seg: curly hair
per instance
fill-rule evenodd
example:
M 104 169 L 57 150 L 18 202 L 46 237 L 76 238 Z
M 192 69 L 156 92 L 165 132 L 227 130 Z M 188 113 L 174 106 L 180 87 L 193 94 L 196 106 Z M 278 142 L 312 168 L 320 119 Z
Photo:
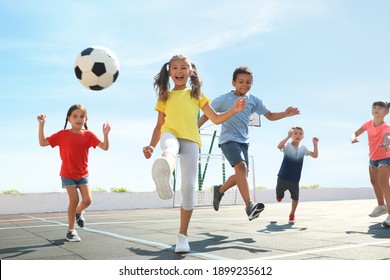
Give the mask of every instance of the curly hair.
M 233 73 L 233 81 L 236 81 L 238 75 L 241 74 L 249 74 L 252 78 L 253 80 L 253 73 L 251 69 L 249 67 L 245 66 L 239 66 L 241 67 L 237 67 Z

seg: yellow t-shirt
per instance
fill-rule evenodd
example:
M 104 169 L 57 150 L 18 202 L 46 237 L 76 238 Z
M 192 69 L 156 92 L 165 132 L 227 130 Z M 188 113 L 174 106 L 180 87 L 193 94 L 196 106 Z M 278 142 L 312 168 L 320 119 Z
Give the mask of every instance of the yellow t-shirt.
M 203 107 L 210 100 L 201 92 L 199 100 L 191 97 L 191 89 L 186 89 L 184 90 L 173 90 L 169 92 L 169 98 L 165 103 L 158 99 L 156 104 L 155 109 L 165 114 L 165 121 L 161 129 L 161 135 L 165 132 L 169 132 L 179 138 L 190 140 L 198 143 L 199 147 L 201 146 L 201 140 L 197 124 L 199 109 Z

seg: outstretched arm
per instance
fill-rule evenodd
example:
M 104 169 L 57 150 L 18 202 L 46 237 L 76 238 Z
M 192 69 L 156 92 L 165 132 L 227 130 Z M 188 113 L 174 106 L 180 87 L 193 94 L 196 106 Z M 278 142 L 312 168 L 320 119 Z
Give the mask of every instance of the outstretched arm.
M 152 134 L 151 141 L 150 139 L 150 144 L 147 146 L 143 147 L 143 152 L 146 159 L 149 159 L 153 154 L 155 146 L 157 145 L 160 139 L 161 133 L 161 128 L 165 121 L 165 114 L 159 111 L 158 114 L 157 122 Z
M 291 107 L 286 108 L 286 110 L 282 112 L 268 112 L 265 114 L 264 115 L 267 119 L 272 121 L 279 120 L 286 117 L 289 117 L 300 114 L 300 112 L 298 108 L 289 106 Z
M 41 114 L 37 116 L 37 119 L 39 123 L 38 137 L 40 146 L 46 146 L 50 145 L 50 144 L 46 138 L 44 134 L 44 128 L 46 117 L 46 115 L 45 114 Z
M 362 128 L 359 128 L 356 132 L 351 135 L 351 139 L 350 139 L 352 144 L 355 143 L 359 142 L 358 138 L 357 137 L 361 135 L 365 130 L 361 127 Z
M 240 98 L 235 101 L 235 102 L 233 106 L 228 110 L 224 112 L 220 113 L 215 112 L 215 110 L 211 107 L 209 103 L 207 103 L 203 106 L 202 110 L 206 116 L 207 118 L 202 119 L 203 123 L 198 122 L 198 128 L 202 125 L 209 119 L 215 124 L 220 124 L 222 123 L 231 117 L 238 112 L 239 112 L 245 109 L 246 105 L 246 99 L 244 98 Z
M 111 128 L 109 123 L 107 121 L 104 125 L 103 123 L 103 132 L 104 138 L 103 142 L 100 142 L 98 146 L 100 148 L 103 150 L 107 151 L 109 148 L 109 144 L 108 133 L 110 132 Z

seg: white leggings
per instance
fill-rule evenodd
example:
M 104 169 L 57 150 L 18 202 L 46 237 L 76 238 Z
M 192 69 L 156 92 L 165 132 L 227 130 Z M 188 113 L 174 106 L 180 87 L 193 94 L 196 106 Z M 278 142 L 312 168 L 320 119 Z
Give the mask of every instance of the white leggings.
M 160 139 L 160 146 L 163 152 L 162 156 L 168 159 L 172 171 L 174 170 L 176 162 L 177 155 L 181 156 L 180 157 L 181 183 L 181 207 L 185 210 L 193 210 L 194 206 L 195 194 L 195 185 L 196 181 L 198 164 L 199 152 L 199 147 L 197 143 L 189 140 L 177 138 L 172 133 L 164 132 Z

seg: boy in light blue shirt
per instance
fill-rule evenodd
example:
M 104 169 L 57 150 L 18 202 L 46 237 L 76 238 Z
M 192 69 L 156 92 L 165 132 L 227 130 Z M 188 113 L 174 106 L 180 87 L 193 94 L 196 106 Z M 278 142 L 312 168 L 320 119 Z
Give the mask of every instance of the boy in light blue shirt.
M 294 107 L 288 107 L 284 112 L 271 112 L 263 103 L 261 99 L 249 93 L 253 82 L 253 73 L 247 66 L 242 66 L 235 69 L 233 76 L 232 84 L 235 89 L 214 99 L 210 104 L 216 112 L 223 112 L 240 97 L 244 97 L 247 99 L 246 104 L 246 109 L 236 114 L 222 124 L 219 140 L 219 145 L 224 155 L 234 169 L 236 173 L 229 177 L 224 184 L 213 187 L 213 205 L 215 210 L 218 211 L 220 202 L 225 192 L 236 184 L 246 205 L 245 209 L 250 221 L 258 217 L 260 213 L 264 210 L 264 203 L 255 203 L 251 200 L 249 188 L 248 175 L 248 170 L 249 162 L 248 158 L 249 138 L 249 124 L 251 115 L 254 113 L 265 116 L 267 119 L 272 121 L 299 114 L 299 110 Z M 199 129 L 208 119 L 204 114 L 198 121 Z

